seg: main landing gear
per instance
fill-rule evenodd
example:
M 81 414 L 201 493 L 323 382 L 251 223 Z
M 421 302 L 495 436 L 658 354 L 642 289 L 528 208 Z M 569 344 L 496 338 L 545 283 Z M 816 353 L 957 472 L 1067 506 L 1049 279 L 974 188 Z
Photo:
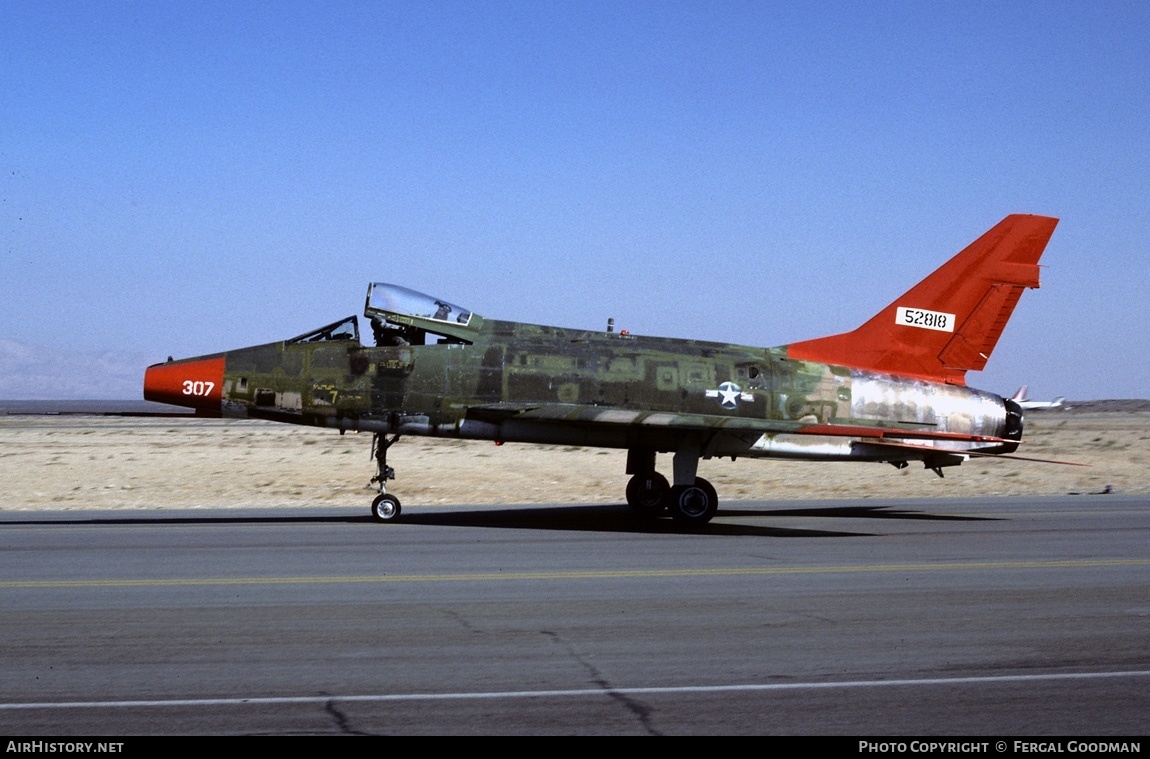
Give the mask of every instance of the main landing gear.
M 627 502 L 636 514 L 647 519 L 654 519 L 668 514 L 676 521 L 688 527 L 705 525 L 715 516 L 718 506 L 716 489 L 706 479 L 696 476 L 701 449 L 698 441 L 688 440 L 683 443 L 674 455 L 674 485 L 655 470 L 656 451 L 652 449 L 632 449 L 628 451 L 627 473 L 632 475 L 626 489 Z M 369 485 L 378 487 L 379 495 L 373 500 L 371 513 L 374 519 L 383 522 L 396 522 L 401 515 L 401 504 L 397 497 L 387 492 L 387 481 L 395 478 L 395 471 L 387 462 L 387 451 L 401 436 L 396 434 L 389 438 L 385 434 L 375 433 L 372 452 L 378 470 Z
M 696 476 L 700 449 L 689 441 L 674 456 L 675 482 L 673 487 L 664 476 L 655 471 L 655 450 L 631 449 L 628 453 L 627 472 L 633 475 L 626 488 L 627 503 L 638 516 L 652 520 L 668 512 L 674 520 L 688 526 L 704 525 L 712 519 L 717 511 L 718 501 L 716 490 L 707 480 Z
M 397 497 L 386 492 L 386 481 L 395 478 L 395 470 L 386 463 L 387 450 L 390 446 L 399 440 L 400 435 L 396 434 L 390 440 L 380 433 L 376 433 L 373 438 L 373 445 L 372 454 L 376 461 L 377 467 L 377 473 L 371 480 L 369 485 L 378 485 L 379 495 L 373 500 L 371 514 L 377 520 L 383 522 L 392 522 L 397 521 L 401 513 L 401 503 Z

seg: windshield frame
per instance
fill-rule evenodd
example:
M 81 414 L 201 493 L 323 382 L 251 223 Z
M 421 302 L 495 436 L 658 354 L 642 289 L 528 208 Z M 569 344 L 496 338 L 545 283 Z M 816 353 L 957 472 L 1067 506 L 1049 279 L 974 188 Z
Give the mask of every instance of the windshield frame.
M 349 341 L 360 342 L 359 336 L 358 319 L 353 315 L 302 334 L 286 341 L 287 344 L 309 344 L 329 342 L 344 342 Z M 350 334 L 347 333 L 350 328 Z

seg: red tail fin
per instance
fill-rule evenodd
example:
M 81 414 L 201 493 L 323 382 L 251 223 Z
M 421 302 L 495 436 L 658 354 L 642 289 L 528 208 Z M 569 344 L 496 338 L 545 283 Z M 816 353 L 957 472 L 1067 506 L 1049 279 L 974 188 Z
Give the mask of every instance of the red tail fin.
M 790 358 L 836 364 L 956 384 L 965 384 L 965 371 L 983 369 L 1024 289 L 1039 287 L 1038 262 L 1058 222 L 1056 218 L 1028 215 L 1010 215 L 855 331 L 787 345 Z

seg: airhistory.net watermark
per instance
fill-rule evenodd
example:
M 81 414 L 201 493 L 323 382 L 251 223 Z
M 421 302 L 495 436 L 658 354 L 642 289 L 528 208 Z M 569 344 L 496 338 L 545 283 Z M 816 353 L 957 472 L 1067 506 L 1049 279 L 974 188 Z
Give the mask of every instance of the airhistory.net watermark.
M 44 741 L 40 740 L 26 741 L 19 741 L 9 740 L 5 748 L 6 753 L 122 753 L 125 744 L 121 742 L 86 742 Z

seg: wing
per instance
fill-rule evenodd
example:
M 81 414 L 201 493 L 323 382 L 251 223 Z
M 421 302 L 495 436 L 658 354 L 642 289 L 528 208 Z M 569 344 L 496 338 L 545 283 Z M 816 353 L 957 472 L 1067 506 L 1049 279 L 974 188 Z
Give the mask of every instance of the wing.
M 916 459 L 946 453 L 1000 457 L 1007 457 L 992 451 L 995 447 L 1018 442 L 999 437 L 942 432 L 917 425 L 885 426 L 858 424 L 812 424 L 808 422 L 699 414 L 631 410 L 574 404 L 504 404 L 500 403 L 469 407 L 465 419 L 499 426 L 510 430 L 539 425 L 551 428 L 562 426 L 589 434 L 594 430 L 612 430 L 637 436 L 657 444 L 666 443 L 664 450 L 672 450 L 685 434 L 701 434 L 711 441 L 720 440 L 724 456 L 732 449 L 748 448 L 762 436 L 792 435 L 843 438 L 853 446 L 866 446 L 889 449 L 892 459 Z M 1008 457 L 1033 461 L 1046 460 Z M 508 439 L 519 439 L 509 434 Z
M 672 429 L 686 431 L 708 431 L 749 432 L 764 434 L 793 433 L 807 425 L 797 422 L 700 414 L 631 410 L 576 404 L 512 404 L 501 403 L 468 407 L 466 419 L 494 423 L 503 423 L 511 420 L 543 424 L 562 424 L 581 427 L 590 426 L 644 427 Z

